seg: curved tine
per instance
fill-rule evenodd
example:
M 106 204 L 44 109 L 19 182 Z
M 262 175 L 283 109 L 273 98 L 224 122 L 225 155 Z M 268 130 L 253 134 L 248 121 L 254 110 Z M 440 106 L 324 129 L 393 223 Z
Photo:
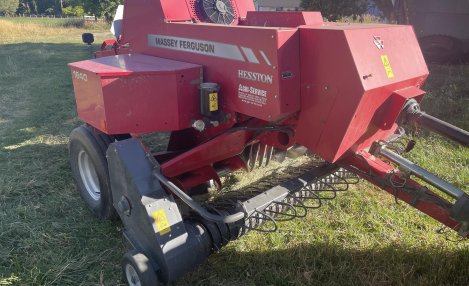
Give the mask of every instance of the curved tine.
M 327 190 L 316 190 L 314 191 L 321 192 L 331 192 L 329 191 L 335 192 L 337 191 L 334 185 L 327 182 L 320 182 L 325 186 L 323 187 L 328 187 L 331 189 Z
M 337 196 L 336 190 L 335 190 L 334 186 L 330 184 L 325 182 L 321 182 L 325 187 L 329 187 L 333 190 L 317 190 L 311 191 L 318 195 L 320 199 L 327 200 L 331 200 L 336 198 Z M 334 194 L 331 196 L 321 196 L 321 194 L 326 194 L 329 192 Z
M 263 216 L 265 216 L 264 217 L 253 215 L 250 216 L 250 218 L 254 218 L 257 220 L 264 221 L 264 222 L 257 224 L 257 226 L 253 227 L 249 226 L 245 226 L 246 229 L 251 230 L 267 233 L 275 232 L 278 230 L 278 226 L 276 220 L 271 216 L 263 212 L 259 211 L 256 210 L 255 213 L 257 213 Z M 263 224 L 264 226 L 266 222 L 265 221 L 270 221 L 272 222 L 274 226 L 273 229 L 262 229 L 261 227 Z
M 293 220 L 293 219 L 298 217 L 296 209 L 294 206 L 286 202 L 272 202 L 276 205 L 275 209 L 277 210 L 271 210 L 270 208 L 264 209 L 264 212 L 271 213 L 271 214 L 281 216 L 279 217 L 275 217 L 276 221 L 288 221 Z M 283 208 L 279 206 L 286 206 L 286 208 Z M 287 212 L 291 211 L 294 213 L 289 213 Z M 282 211 L 287 210 L 286 213 Z
M 302 190 L 297 192 L 294 194 L 298 194 L 295 198 L 307 201 L 305 200 L 319 200 L 320 198 L 318 194 L 316 194 L 314 190 Z M 304 194 L 299 194 L 301 193 L 306 193 Z M 310 195 L 307 195 L 308 194 Z
M 335 177 L 340 181 L 342 182 L 340 183 L 335 183 L 337 184 L 341 184 L 345 185 L 345 188 L 341 190 L 335 190 L 338 191 L 344 191 L 348 190 L 349 186 L 349 184 L 347 180 L 342 176 L 340 176 L 335 173 L 332 173 L 334 174 L 330 174 Z M 344 175 L 345 177 L 345 174 Z
M 308 210 L 302 201 L 289 194 L 287 197 L 288 197 L 288 199 L 293 201 L 294 203 L 292 204 L 296 209 L 299 208 L 303 210 L 304 214 L 299 214 L 298 210 L 297 212 L 297 216 L 300 218 L 303 218 L 307 216 L 307 212 Z
M 341 171 L 342 175 L 343 173 L 343 177 L 347 182 L 349 184 L 355 184 L 359 182 L 360 178 L 354 173 L 346 169 L 342 168 Z M 350 178 L 350 182 L 349 180 Z
M 360 181 L 360 177 L 356 174 L 352 172 L 348 171 L 347 170 L 346 177 L 348 181 L 346 181 L 350 184 L 358 184 Z
M 303 205 L 308 209 L 316 209 L 321 207 L 322 205 L 322 198 L 318 195 L 320 194 L 315 193 L 314 191 L 310 191 L 310 194 L 313 196 L 309 196 L 304 202 L 313 201 L 317 202 L 317 205 L 312 206 L 305 204 Z
M 316 187 L 315 188 L 316 184 L 320 183 L 317 181 L 314 182 L 309 184 L 304 187 L 304 189 L 307 189 L 304 191 L 311 191 L 309 192 L 315 191 Z

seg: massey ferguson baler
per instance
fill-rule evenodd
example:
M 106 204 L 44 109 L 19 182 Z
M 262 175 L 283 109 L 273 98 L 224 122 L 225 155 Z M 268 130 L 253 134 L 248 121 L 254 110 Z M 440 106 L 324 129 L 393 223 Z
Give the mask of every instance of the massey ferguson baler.
M 326 23 L 319 12 L 256 12 L 252 0 L 132 0 L 125 3 L 122 32 L 117 41 L 107 41 L 95 59 L 70 63 L 79 118 L 86 123 L 72 132 L 69 145 L 72 171 L 82 198 L 98 218 L 108 219 L 118 215 L 124 224 L 124 235 L 132 250 L 123 257 L 124 276 L 128 285 L 153 285 L 176 280 L 202 262 L 213 252 L 250 230 L 273 231 L 277 229 L 277 222 L 305 216 L 308 210 L 316 208 L 362 178 L 374 184 L 467 237 L 469 233 L 469 195 L 404 158 L 400 154 L 411 150 L 415 141 L 403 145 L 404 124 L 420 125 L 444 135 L 467 147 L 469 143 L 469 133 L 421 112 L 418 105 L 425 93 L 421 88 L 429 74 L 412 27 L 372 24 Z M 222 177 L 237 170 L 247 171 L 268 165 L 270 161 L 306 153 L 323 161 L 294 169 L 291 177 L 273 179 L 261 189 L 257 187 L 248 192 L 223 192 Z M 170 135 L 165 152 L 152 152 L 152 146 L 144 146 L 141 135 L 163 131 Z

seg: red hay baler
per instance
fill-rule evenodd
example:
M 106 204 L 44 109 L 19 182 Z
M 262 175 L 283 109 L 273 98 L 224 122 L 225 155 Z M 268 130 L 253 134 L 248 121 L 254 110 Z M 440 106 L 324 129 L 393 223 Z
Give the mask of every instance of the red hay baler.
M 116 41 L 107 40 L 94 59 L 70 63 L 79 118 L 86 123 L 72 132 L 69 143 L 71 167 L 81 196 L 97 218 L 108 219 L 118 215 L 124 224 L 123 233 L 131 248 L 123 260 L 124 277 L 129 285 L 153 285 L 176 280 L 202 262 L 208 255 L 250 230 L 276 231 L 277 222 L 303 216 L 362 178 L 374 184 L 467 237 L 469 233 L 469 195 L 402 157 L 401 153 L 411 151 L 414 142 L 402 143 L 405 124 L 418 125 L 442 134 L 467 147 L 469 143 L 469 133 L 423 113 L 418 105 L 425 93 L 421 88 L 429 74 L 412 27 L 376 24 L 324 23 L 320 12 L 256 12 L 252 0 L 133 0 L 125 2 L 121 33 Z M 282 180 L 274 178 L 269 186 L 252 192 L 230 192 L 224 196 L 222 177 L 237 170 L 250 171 L 286 157 L 296 157 L 303 154 L 322 159 L 294 171 L 294 175 Z M 169 136 L 166 151 L 153 153 L 151 147 L 144 145 L 141 135 L 166 131 Z

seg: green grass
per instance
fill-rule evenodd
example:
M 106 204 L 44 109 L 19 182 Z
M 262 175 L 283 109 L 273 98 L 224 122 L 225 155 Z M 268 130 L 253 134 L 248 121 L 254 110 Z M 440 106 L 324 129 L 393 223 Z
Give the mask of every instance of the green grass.
M 85 207 L 78 196 L 70 174 L 67 150 L 68 135 L 72 129 L 80 124 L 76 116 L 72 86 L 66 63 L 88 58 L 89 52 L 80 42 L 83 29 L 69 28 L 33 20 L 22 23 L 0 20 L 0 39 L 6 39 L 0 47 L 0 285 L 121 285 L 120 261 L 124 251 L 120 222 L 104 222 L 96 220 Z M 250 233 L 212 256 L 206 262 L 174 285 L 469 285 L 469 258 L 468 241 L 455 243 L 446 239 L 459 239 L 452 233 L 444 235 L 435 233 L 441 225 L 403 203 L 396 204 L 393 197 L 366 183 L 362 183 L 319 210 L 310 212 L 306 219 L 281 224 L 280 231 L 273 234 Z M 445 119 L 468 128 L 469 66 L 432 66 L 433 72 L 426 87 L 431 92 L 424 103 L 426 109 Z M 469 151 L 436 137 L 417 131 L 412 135 L 420 139 L 411 158 L 460 187 L 467 190 L 469 182 Z M 106 35 L 99 33 L 96 42 L 100 42 Z M 29 33 L 23 33 L 14 27 L 25 28 Z

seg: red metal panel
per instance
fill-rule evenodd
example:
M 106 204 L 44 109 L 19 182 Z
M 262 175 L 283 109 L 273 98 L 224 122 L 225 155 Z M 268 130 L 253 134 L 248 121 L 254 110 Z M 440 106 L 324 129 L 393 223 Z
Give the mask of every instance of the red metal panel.
M 399 112 L 389 113 L 386 108 L 391 104 L 393 92 L 411 86 L 420 87 L 429 74 L 411 26 L 335 24 L 327 24 L 321 27 L 300 27 L 301 44 L 302 106 L 297 132 L 298 141 L 329 161 L 334 162 L 354 146 L 368 147 L 363 144 L 383 139 L 392 134 L 395 128 L 393 124 Z M 383 126 L 385 121 L 389 126 Z
M 251 26 L 283 27 L 290 27 L 294 28 L 303 25 L 318 25 L 323 23 L 323 18 L 320 12 L 281 12 L 259 11 L 248 11 L 246 20 L 244 24 Z
M 81 120 L 103 131 L 106 131 L 105 113 L 101 82 L 99 75 L 92 73 L 87 73 L 87 71 L 79 68 L 72 68 L 71 70 L 78 116 Z
M 190 127 L 192 121 L 200 118 L 198 85 L 200 82 L 201 66 L 148 56 L 135 54 L 133 55 L 120 55 L 79 62 L 70 64 L 71 67 L 79 117 L 84 121 L 109 134 L 136 133 L 144 133 L 167 130 L 178 130 Z
M 160 1 L 164 15 L 163 19 L 170 21 L 189 21 L 193 18 L 190 12 L 189 7 L 186 2 L 186 0 L 160 0 Z
M 170 178 L 175 177 L 184 173 L 210 165 L 216 162 L 221 161 L 239 154 L 244 150 L 244 147 L 249 140 L 253 132 L 242 130 L 236 132 L 224 134 L 216 138 L 194 148 L 164 163 L 161 167 L 162 174 Z
M 268 121 L 276 120 L 299 110 L 299 75 L 298 38 L 296 29 L 281 29 L 214 25 L 204 24 L 168 23 L 162 28 L 149 29 L 148 34 L 145 38 L 134 39 L 133 49 L 157 56 L 195 63 L 204 65 L 204 80 L 210 82 L 216 82 L 221 85 L 220 98 L 222 108 L 241 113 Z M 186 43 L 200 43 L 214 46 L 212 52 L 206 53 L 190 51 Z M 155 44 L 158 38 L 167 38 L 169 37 L 177 41 L 173 47 L 164 46 Z M 291 88 L 288 93 L 282 94 L 281 86 L 289 82 Z M 280 53 L 289 54 L 288 58 L 280 60 Z M 284 71 L 292 75 L 282 79 Z M 164 34 L 159 31 L 163 29 Z
M 254 1 L 248 0 L 236 0 L 234 1 L 233 1 L 237 8 L 237 11 L 240 18 L 246 18 L 248 10 L 249 11 L 255 11 Z

